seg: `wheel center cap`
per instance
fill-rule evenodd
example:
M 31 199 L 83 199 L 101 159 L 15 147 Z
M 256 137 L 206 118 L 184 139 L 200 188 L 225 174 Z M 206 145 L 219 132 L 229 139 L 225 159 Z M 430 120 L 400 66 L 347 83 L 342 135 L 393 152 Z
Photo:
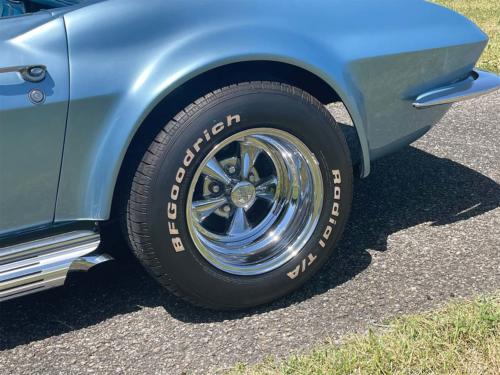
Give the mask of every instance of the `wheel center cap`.
M 254 202 L 256 198 L 256 194 L 255 187 L 249 182 L 244 181 L 239 183 L 231 190 L 231 199 L 234 205 L 241 208 L 249 208 Z

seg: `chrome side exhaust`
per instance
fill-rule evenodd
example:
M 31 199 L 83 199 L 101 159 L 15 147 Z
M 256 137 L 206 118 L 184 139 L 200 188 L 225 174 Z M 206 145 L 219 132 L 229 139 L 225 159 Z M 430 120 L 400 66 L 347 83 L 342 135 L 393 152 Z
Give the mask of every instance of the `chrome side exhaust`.
M 92 231 L 80 230 L 39 239 L 28 242 L 0 248 L 0 302 L 9 299 L 63 285 L 70 271 L 85 271 L 98 264 L 113 259 L 109 256 L 104 254 L 92 254 L 98 247 L 100 243 L 100 235 Z

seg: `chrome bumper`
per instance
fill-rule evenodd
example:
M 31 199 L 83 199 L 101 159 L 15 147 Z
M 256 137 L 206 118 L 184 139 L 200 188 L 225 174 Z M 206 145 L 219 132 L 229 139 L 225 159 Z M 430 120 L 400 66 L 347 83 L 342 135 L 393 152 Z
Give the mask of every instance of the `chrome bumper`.
M 490 93 L 500 88 L 500 77 L 492 73 L 474 69 L 466 79 L 422 94 L 418 96 L 413 104 L 414 107 L 421 109 L 444 104 L 449 104 L 455 102 L 466 100 Z
M 87 270 L 95 265 L 111 259 L 108 255 L 93 254 L 100 242 L 100 235 L 94 232 L 81 230 L 52 236 L 28 242 L 0 248 L 0 301 L 9 299 L 63 285 L 69 272 L 75 270 Z

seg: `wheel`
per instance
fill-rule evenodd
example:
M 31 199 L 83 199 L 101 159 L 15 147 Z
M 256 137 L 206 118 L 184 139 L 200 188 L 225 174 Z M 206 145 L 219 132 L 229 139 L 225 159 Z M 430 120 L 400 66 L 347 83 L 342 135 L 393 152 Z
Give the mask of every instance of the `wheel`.
M 127 229 L 133 251 L 148 270 L 163 286 L 194 304 L 213 309 L 238 309 L 266 303 L 289 293 L 304 283 L 325 263 L 341 235 L 348 217 L 352 199 L 352 166 L 346 142 L 331 115 L 315 98 L 297 88 L 278 83 L 264 82 L 250 82 L 223 88 L 206 95 L 184 109 L 162 129 L 145 154 L 135 174 L 127 206 Z

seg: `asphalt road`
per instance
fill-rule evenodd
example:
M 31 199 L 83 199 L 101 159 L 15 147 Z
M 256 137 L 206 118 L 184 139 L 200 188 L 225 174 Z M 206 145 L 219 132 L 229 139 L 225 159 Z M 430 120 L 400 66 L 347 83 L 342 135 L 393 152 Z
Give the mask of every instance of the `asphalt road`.
M 332 260 L 306 287 L 286 298 L 267 306 L 239 313 L 215 313 L 194 308 L 161 290 L 133 261 L 116 262 L 73 279 L 71 286 L 0 304 L 0 374 L 57 373 L 210 373 L 229 368 L 237 362 L 254 362 L 270 355 L 281 357 L 306 350 L 330 337 L 339 341 L 346 333 L 365 330 L 369 325 L 399 314 L 432 309 L 454 298 L 467 297 L 500 289 L 500 92 L 470 102 L 457 104 L 438 126 L 414 145 L 375 163 L 370 178 L 356 181 L 353 212 L 345 236 Z

